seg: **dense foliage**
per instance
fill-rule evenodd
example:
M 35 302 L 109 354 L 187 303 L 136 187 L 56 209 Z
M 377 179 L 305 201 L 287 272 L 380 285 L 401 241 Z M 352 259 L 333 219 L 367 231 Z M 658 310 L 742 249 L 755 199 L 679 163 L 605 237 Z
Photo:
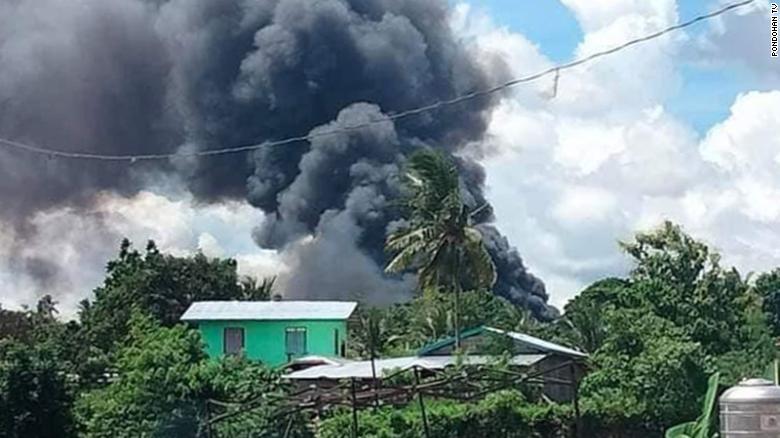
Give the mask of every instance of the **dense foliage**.
M 107 277 L 92 301 L 84 302 L 78 320 L 65 323 L 57 319 L 56 302 L 45 295 L 34 308 L 15 311 L 0 309 L 0 437 L 200 437 L 209 434 L 208 418 L 224 419 L 210 425 L 212 436 L 311 437 L 310 418 L 276 416 L 289 390 L 277 372 L 240 358 L 208 359 L 198 333 L 176 322 L 191 301 L 211 299 L 269 299 L 273 281 L 259 283 L 239 278 L 234 261 L 164 255 L 151 243 L 143 254 L 124 242 L 117 258 L 109 263 Z M 566 305 L 563 317 L 551 323 L 540 323 L 505 300 L 480 289 L 452 295 L 446 288 L 428 287 L 410 302 L 379 309 L 362 306 L 350 342 L 353 355 L 361 357 L 412 354 L 426 343 L 456 333 L 455 300 L 460 299 L 460 319 L 463 329 L 486 325 L 533 334 L 590 352 L 590 371 L 580 388 L 583 433 L 589 437 L 658 437 L 671 426 L 700 418 L 709 375 L 718 371 L 725 386 L 745 377 L 761 375 L 774 355 L 772 337 L 780 333 L 780 270 L 756 276 L 754 281 L 721 264 L 718 254 L 670 223 L 622 244 L 635 266 L 626 277 L 597 280 Z M 504 391 L 472 403 L 427 399 L 428 417 L 433 437 L 499 436 L 504 437 L 560 437 L 572 432 L 572 407 L 545 402 L 532 388 L 521 392 Z M 422 425 L 419 407 L 415 404 L 360 412 L 362 437 L 420 437 Z M 319 433 L 323 438 L 348 436 L 351 425 L 351 412 L 325 412 Z M 254 409 L 241 410 L 250 401 Z
M 56 352 L 47 344 L 29 345 L 10 339 L 0 340 L 0 437 L 5 438 L 44 437 L 60 437 L 72 434 L 74 425 L 71 414 L 72 392 L 63 369 L 58 361 Z
M 768 322 L 779 316 L 777 272 L 761 276 L 752 284 L 734 269 L 721 267 L 719 256 L 706 245 L 685 234 L 678 226 L 666 223 L 656 230 L 639 234 L 632 240 L 621 245 L 634 262 L 634 269 L 627 277 L 598 280 L 567 304 L 562 318 L 550 324 L 536 323 L 509 303 L 488 293 L 468 292 L 463 294 L 463 328 L 484 324 L 541 336 L 591 353 L 591 371 L 580 388 L 586 425 L 591 436 L 657 437 L 671 425 L 694 419 L 698 413 L 698 401 L 705 395 L 708 375 L 720 370 L 724 384 L 730 385 L 747 376 L 761 376 L 775 354 Z M 377 350 L 383 355 L 412 353 L 426 342 L 453 334 L 451 295 L 427 291 L 411 302 L 374 312 Z M 365 334 L 369 331 L 359 330 L 353 345 L 362 356 L 367 357 Z
M 216 361 L 207 359 L 198 333 L 183 326 L 161 327 L 149 318 L 137 314 L 132 321 L 127 345 L 121 349 L 117 363 L 117 378 L 110 385 L 87 393 L 79 402 L 77 411 L 84 428 L 84 437 L 131 437 L 148 436 L 171 437 L 193 437 L 206 435 L 208 412 L 207 403 L 217 399 L 222 403 L 243 403 L 260 394 L 270 397 L 274 394 L 284 394 L 284 389 L 278 374 L 257 363 L 253 363 L 241 358 L 229 357 Z M 276 423 L 266 405 L 212 426 L 214 430 L 229 433 L 225 436 L 254 436 L 260 431 L 282 430 L 284 426 Z M 299 420 L 289 437 L 307 436 Z
M 773 345 L 765 315 L 761 311 L 761 298 L 755 288 L 735 270 L 721 267 L 719 255 L 684 233 L 678 226 L 667 223 L 653 232 L 637 234 L 635 241 L 621 244 L 634 261 L 635 266 L 628 278 L 601 281 L 588 288 L 565 307 L 564 319 L 554 328 L 557 335 L 583 346 L 592 352 L 593 372 L 586 377 L 582 389 L 585 404 L 601 428 L 622 430 L 639 429 L 657 436 L 669 425 L 696 418 L 700 398 L 705 394 L 708 375 L 720 370 L 724 384 L 733 384 L 744 377 L 761 375 L 774 356 Z
M 269 290 L 251 281 L 243 281 L 237 274 L 235 261 L 209 258 L 200 253 L 190 257 L 176 257 L 160 253 L 153 241 L 149 242 L 144 253 L 133 249 L 129 241 L 123 240 L 118 257 L 107 264 L 107 276 L 103 284 L 94 291 L 94 300 L 82 302 L 80 318 L 90 345 L 106 352 L 111 352 L 127 333 L 131 313 L 137 310 L 150 315 L 164 326 L 171 326 L 178 323 L 180 317 L 194 300 L 269 300 Z
M 350 346 L 357 357 L 369 358 L 372 338 L 377 356 L 397 356 L 415 354 L 420 348 L 434 340 L 453 336 L 455 332 L 454 319 L 455 295 L 429 289 L 410 301 L 385 308 L 360 308 L 356 328 L 351 334 Z M 468 291 L 461 293 L 461 326 L 466 329 L 487 325 L 508 330 L 517 330 L 532 334 L 543 332 L 542 327 L 528 312 L 515 306 L 505 299 L 486 291 Z
M 431 438 L 461 438 L 484 437 L 519 438 L 567 438 L 572 421 L 572 412 L 568 406 L 529 403 L 520 393 L 511 390 L 495 393 L 476 403 L 457 403 L 445 401 L 435 401 L 426 403 L 426 411 Z M 402 408 L 385 407 L 378 410 L 361 412 L 359 416 L 359 437 L 364 438 L 418 438 L 424 436 L 421 410 L 415 404 Z M 341 438 L 348 435 L 352 427 L 352 418 L 350 412 L 344 411 L 323 422 L 320 433 L 320 438 Z
M 772 335 L 776 337 L 780 337 L 780 267 L 770 272 L 759 275 L 755 283 L 756 292 L 763 298 L 763 308 L 768 317 L 768 321 L 772 330 Z
M 718 438 L 716 422 L 717 414 L 717 399 L 720 383 L 720 377 L 719 373 L 715 373 L 709 378 L 707 391 L 704 398 L 699 416 L 696 420 L 680 424 L 668 429 L 665 434 L 665 438 Z
M 200 254 L 189 257 L 176 257 L 160 253 L 151 241 L 143 254 L 133 249 L 128 241 L 123 241 L 117 259 L 108 262 L 106 281 L 95 292 L 95 300 L 83 302 L 78 321 L 64 323 L 56 319 L 56 301 L 45 295 L 34 309 L 15 311 L 0 309 L 0 437 L 9 437 L 203 436 L 205 429 L 206 399 L 238 404 L 261 394 L 285 393 L 278 374 L 258 364 L 234 358 L 217 361 L 206 359 L 198 333 L 176 322 L 192 301 L 212 299 L 269 299 L 274 280 L 255 281 L 238 277 L 234 260 L 210 259 Z M 213 429 L 246 435 L 245 431 L 284 429 L 269 418 L 268 409 L 261 408 L 219 422 Z M 295 426 L 289 436 L 307 436 L 307 431 Z

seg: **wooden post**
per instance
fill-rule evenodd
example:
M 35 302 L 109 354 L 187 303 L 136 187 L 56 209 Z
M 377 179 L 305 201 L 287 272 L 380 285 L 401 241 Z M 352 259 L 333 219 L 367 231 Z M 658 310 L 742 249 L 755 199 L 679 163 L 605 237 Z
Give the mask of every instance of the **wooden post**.
M 372 386 L 374 394 L 374 410 L 378 409 L 379 405 L 378 385 L 376 368 L 375 361 L 375 341 L 374 339 L 375 329 L 378 329 L 378 321 L 374 321 L 372 314 L 370 322 L 369 332 L 370 354 L 371 358 L 372 382 Z
M 290 430 L 291 432 L 294 417 L 292 416 L 291 415 L 284 434 L 284 438 L 288 438 L 289 436 Z
M 417 392 L 419 405 L 420 406 L 421 416 L 423 424 L 424 434 L 425 438 L 430 438 L 430 433 L 424 401 L 422 393 L 418 388 L 420 384 L 419 373 L 418 368 L 415 366 L 413 369 L 415 381 L 415 391 Z
M 454 317 L 455 333 L 455 348 L 456 352 L 459 352 L 461 348 L 461 328 L 460 324 L 461 302 L 461 287 L 460 282 L 456 277 L 455 282 L 455 313 Z
M 206 437 L 208 438 L 212 438 L 213 434 L 211 423 L 211 419 L 209 405 L 209 401 L 205 399 L 205 405 L 204 403 L 205 408 L 206 426 Z
M 353 438 L 358 438 L 359 434 L 358 429 L 358 416 L 357 409 L 356 390 L 356 386 L 355 379 L 351 377 L 351 392 L 353 425 L 352 426 L 353 433 L 352 434 Z
M 580 411 L 578 394 L 579 388 L 579 381 L 574 363 L 570 364 L 570 379 L 572 383 L 573 387 L 573 403 L 575 419 L 575 438 L 583 438 L 583 430 Z

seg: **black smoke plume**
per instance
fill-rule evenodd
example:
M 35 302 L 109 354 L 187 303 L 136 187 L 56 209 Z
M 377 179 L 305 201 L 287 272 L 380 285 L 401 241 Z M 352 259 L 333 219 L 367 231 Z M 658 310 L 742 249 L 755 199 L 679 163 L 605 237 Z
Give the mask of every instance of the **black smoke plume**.
M 484 98 L 406 119 L 390 121 L 387 115 L 490 86 L 488 79 L 450 29 L 446 0 L 84 0 L 76 3 L 53 0 L 0 0 L 0 136 L 61 149 L 116 154 L 134 154 L 200 150 L 258 143 L 381 120 L 370 127 L 289 145 L 263 148 L 256 152 L 199 159 L 182 157 L 161 163 L 115 163 L 59 160 L 0 149 L 0 219 L 13 224 L 20 238 L 32 231 L 28 218 L 53 207 L 85 208 L 100 190 L 132 195 L 157 175 L 176 175 L 201 202 L 244 198 L 267 214 L 253 236 L 260 246 L 282 250 L 293 270 L 285 291 L 290 297 L 365 297 L 377 301 L 394 301 L 410 292 L 413 278 L 388 278 L 382 274 L 384 237 L 400 220 L 394 202 L 400 191 L 399 174 L 407 155 L 419 148 L 439 148 L 454 155 L 471 150 L 482 139 L 493 100 Z M 491 224 L 492 214 L 487 207 L 481 219 L 483 232 L 500 274 L 496 292 L 544 317 L 551 315 L 543 283 L 528 273 L 517 253 Z M 465 188 L 475 205 L 483 203 L 483 170 L 475 161 L 459 158 Z

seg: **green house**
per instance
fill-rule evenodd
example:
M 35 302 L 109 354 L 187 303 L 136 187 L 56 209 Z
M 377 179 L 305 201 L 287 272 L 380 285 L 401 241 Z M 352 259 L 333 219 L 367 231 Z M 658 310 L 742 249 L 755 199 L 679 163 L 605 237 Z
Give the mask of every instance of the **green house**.
M 243 354 L 249 359 L 261 361 L 271 366 L 283 365 L 294 359 L 311 355 L 331 357 L 344 357 L 348 332 L 348 320 L 355 310 L 358 303 L 334 301 L 270 301 L 264 302 L 209 301 L 193 303 L 180 319 L 198 327 L 206 344 L 207 352 L 210 357 L 219 357 L 224 355 Z

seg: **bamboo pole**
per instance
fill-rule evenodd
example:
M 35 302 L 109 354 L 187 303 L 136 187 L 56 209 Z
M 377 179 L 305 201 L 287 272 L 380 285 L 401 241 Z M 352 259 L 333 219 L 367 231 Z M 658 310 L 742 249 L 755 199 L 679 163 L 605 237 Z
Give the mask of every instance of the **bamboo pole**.
M 355 379 L 351 377 L 351 387 L 352 409 L 352 423 L 353 421 L 352 428 L 352 434 L 353 438 L 358 438 L 358 415 L 357 411 L 356 390 Z
M 378 409 L 379 405 L 378 383 L 375 360 L 376 356 L 375 351 L 375 329 L 378 330 L 378 321 L 374 321 L 373 315 L 371 315 L 369 325 L 370 323 L 369 332 L 370 353 L 371 359 L 372 383 L 373 390 L 374 394 L 374 409 Z
M 427 417 L 423 396 L 422 392 L 418 390 L 419 384 L 420 386 L 419 371 L 416 365 L 413 369 L 415 381 L 415 392 L 417 392 L 419 405 L 420 406 L 421 416 L 423 424 L 425 438 L 430 438 L 430 432 Z
M 573 403 L 575 419 L 575 438 L 583 438 L 583 430 L 580 411 L 579 400 L 579 383 L 577 380 L 577 376 L 576 369 L 573 362 L 569 368 L 571 374 L 570 376 L 573 383 Z

